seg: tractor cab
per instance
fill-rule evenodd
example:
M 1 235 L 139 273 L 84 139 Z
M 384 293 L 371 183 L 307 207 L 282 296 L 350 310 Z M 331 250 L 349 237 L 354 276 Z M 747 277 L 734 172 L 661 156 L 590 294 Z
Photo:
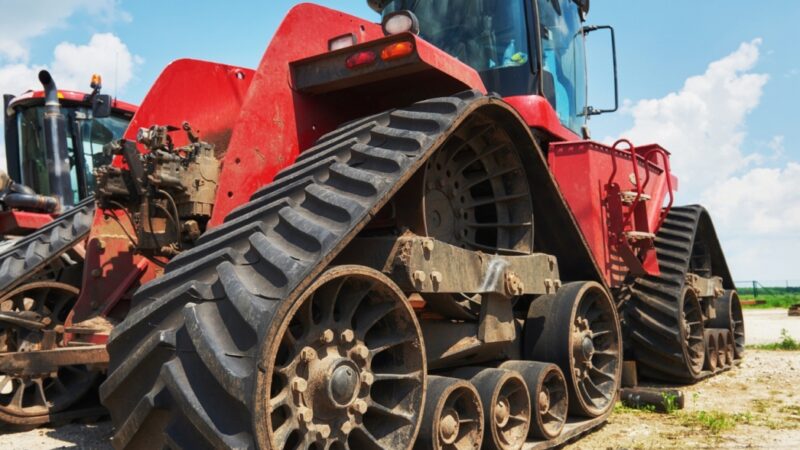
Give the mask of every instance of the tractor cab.
M 89 94 L 58 89 L 57 94 L 60 112 L 64 119 L 66 142 L 65 154 L 60 153 L 59 146 L 48 136 L 46 95 L 45 91 L 29 91 L 16 97 L 9 95 L 4 96 L 4 106 L 6 153 L 5 157 L 8 175 L 15 181 L 29 187 L 38 194 L 57 197 L 66 209 L 92 194 L 94 187 L 94 169 L 111 161 L 102 153 L 103 145 L 113 140 L 121 138 L 136 110 L 136 106 L 105 96 L 101 96 L 108 104 L 98 110 L 97 105 L 98 93 Z M 57 165 L 58 155 L 65 156 L 68 161 L 68 177 L 54 176 L 53 167 Z
M 588 10 L 588 0 L 394 0 L 385 2 L 373 2 L 373 7 L 381 10 L 385 23 L 389 16 L 410 10 L 418 21 L 419 36 L 475 69 L 480 75 L 488 91 L 497 93 L 503 97 L 538 95 L 546 98 L 563 126 L 580 135 L 588 117 L 597 111 L 587 105 L 586 57 L 584 40 L 586 30 L 582 23 Z

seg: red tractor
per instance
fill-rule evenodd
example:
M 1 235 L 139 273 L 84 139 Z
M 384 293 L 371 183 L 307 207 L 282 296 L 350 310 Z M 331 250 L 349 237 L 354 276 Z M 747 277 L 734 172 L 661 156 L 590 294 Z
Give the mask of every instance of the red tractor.
M 588 140 L 588 116 L 603 112 L 586 104 L 585 34 L 611 28 L 585 26 L 588 0 L 388 1 L 369 2 L 382 16 L 381 25 L 308 3 L 295 7 L 282 22 L 256 71 L 190 59 L 173 62 L 157 79 L 122 138 L 104 147 L 113 164 L 97 170 L 97 210 L 89 237 L 80 294 L 53 340 L 57 348 L 0 358 L 20 379 L 67 369 L 89 379 L 109 364 L 99 395 L 115 423 L 114 445 L 119 448 L 257 448 L 271 449 L 544 448 L 557 446 L 605 422 L 620 388 L 623 363 L 641 377 L 691 383 L 729 368 L 743 355 L 744 331 L 738 297 L 708 213 L 700 206 L 673 206 L 677 178 L 670 172 L 668 152 L 657 145 L 636 146 L 623 140 L 610 147 Z
M 0 268 L 0 358 L 22 352 L 40 350 L 55 346 L 55 341 L 48 337 L 65 317 L 79 290 L 85 250 L 83 244 L 91 226 L 94 210 L 94 169 L 110 162 L 102 153 L 102 145 L 121 137 L 136 110 L 135 106 L 101 94 L 101 77 L 93 76 L 90 94 L 58 89 L 50 73 L 43 71 L 38 75 L 44 90 L 27 92 L 18 96 L 4 95 L 5 154 L 7 173 L 0 173 Z M 30 378 L 15 383 L 12 371 L 0 370 L 0 394 L 5 422 L 28 425 L 46 422 L 51 416 L 47 403 L 59 405 L 63 396 L 51 391 L 46 399 L 12 397 L 24 384 L 28 393 L 45 385 L 42 379 Z

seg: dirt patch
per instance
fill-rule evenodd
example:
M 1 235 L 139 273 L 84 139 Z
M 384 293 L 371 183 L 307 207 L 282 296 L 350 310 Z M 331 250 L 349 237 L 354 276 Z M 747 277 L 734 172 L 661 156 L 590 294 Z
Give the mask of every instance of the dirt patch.
M 800 442 L 800 352 L 748 350 L 741 367 L 684 389 L 686 409 L 668 414 L 661 414 L 618 406 L 606 425 L 597 431 L 570 445 L 566 449 L 690 449 L 719 448 L 797 449 Z M 72 424 L 56 428 L 41 428 L 25 432 L 0 432 L 0 448 L 12 450 L 51 449 L 57 448 L 110 449 L 111 426 L 108 421 L 94 424 Z
M 583 449 L 625 449 L 722 448 L 797 449 L 800 442 L 800 352 L 789 352 L 749 350 L 741 367 L 684 389 L 686 409 L 668 414 L 663 414 L 627 408 L 618 404 L 614 413 L 603 428 L 565 448 L 570 450 Z

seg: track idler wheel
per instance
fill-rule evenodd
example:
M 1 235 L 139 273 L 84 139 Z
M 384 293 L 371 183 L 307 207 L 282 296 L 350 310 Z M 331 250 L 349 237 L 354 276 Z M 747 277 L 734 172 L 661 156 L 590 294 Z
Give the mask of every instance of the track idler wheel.
M 322 274 L 290 308 L 277 331 L 276 339 L 267 343 L 259 367 L 266 368 L 259 376 L 258 392 L 266 398 L 255 417 L 263 417 L 267 447 L 277 450 L 301 448 L 338 449 L 410 449 L 418 432 L 425 397 L 426 365 L 421 331 L 415 315 L 405 296 L 390 280 L 374 270 L 356 266 L 340 266 Z
M 508 361 L 500 365 L 501 369 L 513 370 L 519 372 L 525 380 L 529 391 L 532 410 L 529 435 L 533 437 L 546 440 L 558 437 L 562 431 L 568 415 L 568 397 L 566 380 L 561 370 L 555 364 L 524 361 Z
M 704 331 L 705 349 L 704 369 L 714 373 L 717 371 L 719 364 L 719 356 L 717 334 L 714 330 L 709 329 Z
M 616 308 L 606 290 L 597 282 L 574 282 L 562 286 L 556 294 L 540 296 L 531 303 L 524 329 L 524 356 L 529 360 L 550 362 L 558 365 L 566 377 L 569 394 L 569 411 L 574 414 L 589 417 L 596 417 L 605 414 L 613 406 L 621 380 L 621 333 Z
M 426 403 L 419 435 L 414 446 L 414 450 L 476 450 L 482 447 L 484 421 L 482 404 L 477 390 L 470 382 L 458 379 L 438 376 L 429 376 L 427 384 Z
M 531 410 L 530 397 L 525 381 L 521 375 L 515 371 L 500 369 L 472 367 L 466 367 L 455 371 L 454 376 L 467 379 L 475 386 L 478 392 L 483 406 L 484 428 L 485 432 L 483 448 L 494 450 L 519 450 L 525 442 L 529 431 Z
M 737 292 L 733 290 L 726 290 L 721 296 L 715 299 L 716 318 L 709 320 L 708 327 L 713 328 L 722 328 L 729 329 L 733 336 L 734 346 L 734 358 L 738 360 L 743 358 L 745 346 L 745 329 L 742 309 L 739 297 Z

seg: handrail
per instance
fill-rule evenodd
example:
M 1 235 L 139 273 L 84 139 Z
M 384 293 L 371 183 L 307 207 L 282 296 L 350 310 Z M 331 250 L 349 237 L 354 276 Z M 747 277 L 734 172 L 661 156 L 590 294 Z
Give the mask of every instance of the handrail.
M 612 183 L 617 172 L 616 152 L 619 151 L 618 146 L 623 143 L 628 145 L 632 164 L 635 183 L 635 187 L 637 195 L 632 204 L 635 205 L 642 199 L 643 188 L 640 182 L 640 179 L 638 167 L 638 158 L 635 146 L 628 139 L 619 139 L 611 146 L 612 163 L 613 167 L 611 175 L 609 179 L 608 184 Z M 629 224 L 634 210 L 632 207 L 625 216 L 622 224 Z M 645 171 L 649 174 L 649 171 Z
M 655 147 L 644 153 L 643 157 L 646 161 L 649 158 L 651 153 L 656 153 L 656 155 L 661 155 L 664 166 L 667 187 L 670 199 L 668 205 L 662 212 L 660 220 L 654 232 L 658 231 L 666 218 L 672 207 L 674 202 L 674 192 L 672 187 L 671 172 L 668 153 L 659 147 Z M 648 170 L 645 182 L 645 187 L 649 181 L 650 173 Z

